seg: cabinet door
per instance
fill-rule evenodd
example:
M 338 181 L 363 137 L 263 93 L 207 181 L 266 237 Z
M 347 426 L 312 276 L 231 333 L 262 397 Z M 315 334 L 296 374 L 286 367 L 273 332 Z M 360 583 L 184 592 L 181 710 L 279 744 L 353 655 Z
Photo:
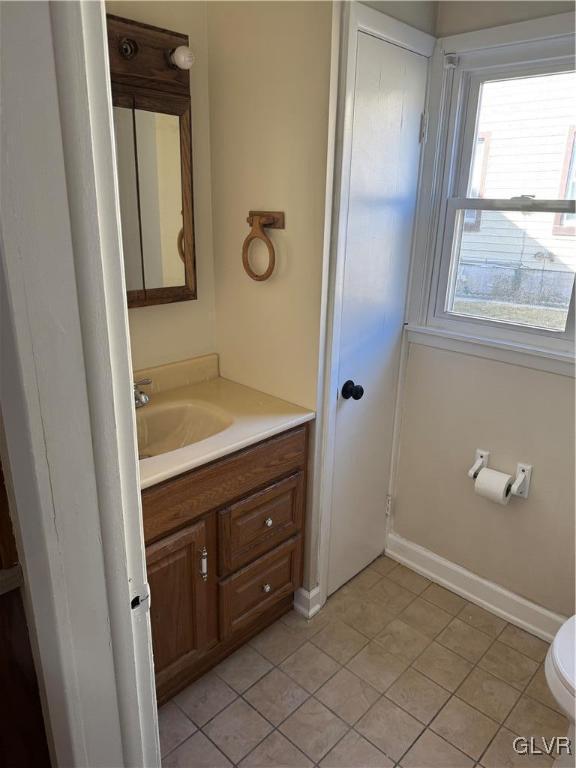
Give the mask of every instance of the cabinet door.
M 217 640 L 217 603 L 215 518 L 213 515 L 178 532 L 164 538 L 147 548 L 147 568 L 151 597 L 150 613 L 157 687 L 161 687 L 174 676 L 180 674 L 196 661 L 197 657 Z

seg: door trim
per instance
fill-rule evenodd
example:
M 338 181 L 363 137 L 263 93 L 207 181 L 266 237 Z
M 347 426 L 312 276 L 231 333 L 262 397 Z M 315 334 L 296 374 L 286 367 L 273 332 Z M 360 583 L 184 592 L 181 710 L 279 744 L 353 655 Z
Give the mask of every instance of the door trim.
M 321 432 L 319 440 L 318 505 L 320 513 L 318 553 L 318 601 L 321 605 L 327 600 L 330 538 L 331 528 L 334 463 L 335 459 L 336 417 L 339 369 L 340 323 L 343 303 L 344 269 L 347 240 L 347 216 L 349 203 L 354 107 L 358 33 L 363 32 L 379 39 L 399 46 L 429 59 L 434 51 L 436 38 L 382 13 L 356 2 L 343 3 L 340 43 L 334 172 L 334 183 L 332 197 L 332 220 L 328 277 L 328 303 L 326 315 L 326 336 L 323 377 L 324 383 L 320 422 Z M 391 454 L 393 466 L 395 448 Z M 306 606 L 311 611 L 315 606 Z
M 15 502 L 14 526 L 23 568 L 29 620 L 53 765 L 159 766 L 160 762 L 149 620 L 148 613 L 131 610 L 130 600 L 145 581 L 144 556 L 128 336 L 114 160 L 104 6 L 96 3 L 2 4 L 2 188 L 0 192 L 0 283 L 2 319 L 1 401 L 5 435 L 4 456 L 9 467 Z M 31 38 L 30 56 L 21 57 L 21 43 Z

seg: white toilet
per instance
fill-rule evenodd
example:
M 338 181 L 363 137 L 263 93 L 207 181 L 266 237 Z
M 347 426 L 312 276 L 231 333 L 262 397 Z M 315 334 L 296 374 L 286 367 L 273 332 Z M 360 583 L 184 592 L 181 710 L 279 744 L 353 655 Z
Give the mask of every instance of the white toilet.
M 576 681 L 575 665 L 576 647 L 576 616 L 572 616 L 562 626 L 556 635 L 549 649 L 545 663 L 545 675 L 550 690 L 559 706 L 567 717 L 569 721 L 568 737 L 571 743 L 571 755 L 563 754 L 556 759 L 554 766 L 558 768 L 573 768 L 575 761 L 576 742 L 575 737 L 575 717 L 576 697 L 575 693 Z

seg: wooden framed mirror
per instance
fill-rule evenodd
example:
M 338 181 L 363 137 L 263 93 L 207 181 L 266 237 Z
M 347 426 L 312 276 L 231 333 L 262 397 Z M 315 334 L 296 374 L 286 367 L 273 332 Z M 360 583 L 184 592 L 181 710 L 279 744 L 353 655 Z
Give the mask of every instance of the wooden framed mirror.
M 188 46 L 188 36 L 109 15 L 107 19 L 114 122 L 125 272 L 129 308 L 197 299 L 194 236 L 190 85 L 188 72 L 171 65 L 171 53 L 180 46 Z

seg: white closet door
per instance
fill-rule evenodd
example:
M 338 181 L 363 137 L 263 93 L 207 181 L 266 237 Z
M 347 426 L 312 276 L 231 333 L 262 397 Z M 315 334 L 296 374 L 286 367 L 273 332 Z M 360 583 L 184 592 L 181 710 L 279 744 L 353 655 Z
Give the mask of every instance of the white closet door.
M 420 151 L 420 122 L 424 106 L 428 58 L 359 31 L 357 55 L 350 185 L 340 346 L 339 388 L 349 379 L 365 389 L 361 399 L 339 397 L 336 424 L 333 502 L 330 543 L 328 593 L 332 593 L 378 556 L 384 549 L 386 497 L 388 492 L 395 402 L 416 199 Z

